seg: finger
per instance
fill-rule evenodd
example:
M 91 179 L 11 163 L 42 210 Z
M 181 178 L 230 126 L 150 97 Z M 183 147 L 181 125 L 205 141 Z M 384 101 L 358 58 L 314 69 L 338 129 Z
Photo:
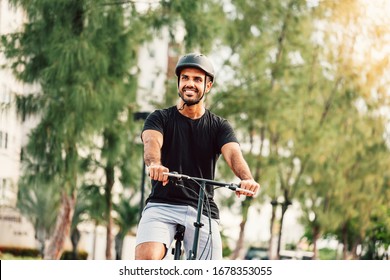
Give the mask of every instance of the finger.
M 245 195 L 250 197 L 254 196 L 255 192 L 253 188 L 249 187 L 246 187 L 248 188 L 244 188 L 248 191 L 244 193 Z
M 245 191 L 240 191 L 240 194 L 247 196 L 252 196 L 252 194 L 250 192 L 252 191 L 251 187 L 252 186 L 244 182 L 242 182 L 240 188 L 241 186 L 241 190 L 242 189 Z
M 162 182 L 165 181 L 164 178 L 164 174 L 162 172 L 158 172 L 157 180 Z
M 253 187 L 253 185 L 249 188 L 248 189 L 253 193 L 249 195 L 252 197 L 255 196 L 257 192 L 257 189 L 255 184 Z
M 158 181 L 159 179 L 159 174 L 158 170 L 154 169 L 151 169 L 150 172 L 150 177 L 153 181 L 154 180 Z
M 244 192 L 244 195 L 247 196 L 251 197 L 254 195 L 252 193 L 248 192 Z M 249 189 L 248 191 L 250 191 Z
M 169 181 L 169 179 L 167 175 L 164 175 L 163 178 L 163 186 L 167 185 Z
M 150 165 L 148 168 L 149 175 L 153 177 L 155 173 L 156 169 L 156 166 L 154 165 Z
M 149 173 L 149 177 L 152 179 L 154 179 L 154 172 L 152 168 L 149 168 L 148 173 Z
M 159 175 L 158 170 L 153 170 L 153 179 L 158 181 L 159 177 Z

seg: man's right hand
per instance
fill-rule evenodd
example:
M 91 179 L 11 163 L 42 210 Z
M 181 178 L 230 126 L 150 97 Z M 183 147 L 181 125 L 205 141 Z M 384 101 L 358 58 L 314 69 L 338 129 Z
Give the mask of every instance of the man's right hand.
M 161 181 L 163 186 L 167 185 L 169 181 L 168 175 L 164 174 L 169 172 L 169 169 L 166 167 L 160 164 L 153 164 L 153 163 L 148 166 L 148 170 L 149 176 L 152 180 Z

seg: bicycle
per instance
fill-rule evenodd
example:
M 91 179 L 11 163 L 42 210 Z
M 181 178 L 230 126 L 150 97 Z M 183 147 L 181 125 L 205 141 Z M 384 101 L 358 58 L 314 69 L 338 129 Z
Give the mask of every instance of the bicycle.
M 192 246 L 192 250 L 189 251 L 189 256 L 187 256 L 187 260 L 196 260 L 198 248 L 199 236 L 201 227 L 205 224 L 201 224 L 201 218 L 203 210 L 203 204 L 206 184 L 208 185 L 228 188 L 233 191 L 240 191 L 245 192 L 249 194 L 254 194 L 252 191 L 240 188 L 239 184 L 232 183 L 228 183 L 196 177 L 192 177 L 184 174 L 180 174 L 176 172 L 164 172 L 164 175 L 167 175 L 170 179 L 174 178 L 176 180 L 174 182 L 176 185 L 178 180 L 189 180 L 194 182 L 198 184 L 200 188 L 199 189 L 198 201 L 197 210 L 197 218 L 194 224 L 195 230 L 194 238 Z M 181 254 L 181 244 L 184 237 L 185 227 L 181 225 L 177 225 L 176 230 L 175 239 L 176 241 L 174 251 L 174 259 L 179 261 Z

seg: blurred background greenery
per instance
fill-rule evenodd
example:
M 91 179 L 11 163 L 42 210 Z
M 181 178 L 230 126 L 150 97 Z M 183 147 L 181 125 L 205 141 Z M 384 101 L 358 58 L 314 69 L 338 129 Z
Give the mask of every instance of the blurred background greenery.
M 239 234 L 231 243 L 225 239 L 225 258 L 241 259 L 249 245 L 244 236 L 252 229 L 246 226 L 252 209 L 270 206 L 269 240 L 262 242 L 272 260 L 282 258 L 283 220 L 293 204 L 298 206 L 301 215 L 299 223 L 304 229 L 305 247 L 291 246 L 293 250 L 304 249 L 313 252 L 313 258 L 330 259 L 385 259 L 390 243 L 390 167 L 389 145 L 390 55 L 390 1 L 338 0 L 233 0 L 161 1 L 69 0 L 9 0 L 10 5 L 24 11 L 25 21 L 21 30 L 1 35 L 1 51 L 17 79 L 38 89 L 30 94 L 17 94 L 15 104 L 23 122 L 35 116 L 39 121 L 29 134 L 28 143 L 23 147 L 21 176 L 18 182 L 17 208 L 33 224 L 38 245 L 38 256 L 47 259 L 58 259 L 63 256 L 65 239 L 71 237 L 73 258 L 79 258 L 77 248 L 80 237 L 79 224 L 88 221 L 106 228 L 106 259 L 120 259 L 124 238 L 135 231 L 139 215 L 140 183 L 143 179 L 142 150 L 139 139 L 142 122 L 133 117 L 142 109 L 137 98 L 140 68 L 147 66 L 138 63 L 140 49 L 163 31 L 168 31 L 169 56 L 177 58 L 186 52 L 199 51 L 208 55 L 215 61 L 217 76 L 212 93 L 207 98 L 207 108 L 228 119 L 236 130 L 246 157 L 256 180 L 262 184 L 261 195 L 237 202 L 232 196 L 220 200 L 221 209 L 229 209 L 240 217 Z M 151 103 L 156 108 L 173 105 L 177 97 L 173 72 L 167 72 L 161 100 Z M 318 241 L 332 238 L 342 245 L 342 252 L 318 248 Z M 218 180 L 233 180 L 232 175 L 222 160 L 218 167 Z M 120 184 L 120 192 L 114 192 L 115 184 Z

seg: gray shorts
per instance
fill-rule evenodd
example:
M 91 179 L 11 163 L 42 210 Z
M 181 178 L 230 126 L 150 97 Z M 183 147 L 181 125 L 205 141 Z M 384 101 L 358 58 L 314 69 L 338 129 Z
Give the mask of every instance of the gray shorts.
M 166 248 L 170 248 L 174 239 L 177 224 L 185 226 L 185 231 L 183 245 L 185 251 L 185 255 L 188 256 L 190 250 L 192 250 L 195 231 L 194 222 L 196 221 L 197 211 L 193 207 L 182 205 L 176 205 L 160 203 L 151 203 L 149 202 L 143 211 L 142 216 L 137 230 L 136 245 L 146 242 L 159 242 L 165 244 Z M 218 260 L 222 259 L 222 243 L 219 228 L 219 221 L 202 215 L 200 222 L 204 224 L 201 228 L 199 236 L 199 245 L 196 259 L 209 260 Z M 211 231 L 210 229 L 211 222 Z

